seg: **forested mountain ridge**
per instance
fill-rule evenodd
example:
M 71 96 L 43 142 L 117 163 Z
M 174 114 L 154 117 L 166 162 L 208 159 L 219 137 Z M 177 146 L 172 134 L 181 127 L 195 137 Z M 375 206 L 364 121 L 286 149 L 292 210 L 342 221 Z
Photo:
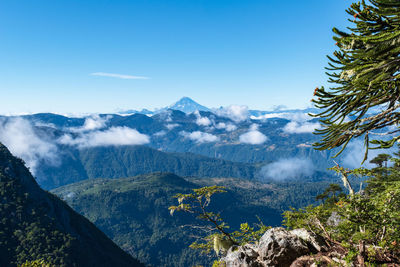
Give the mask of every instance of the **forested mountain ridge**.
M 210 158 L 203 156 L 190 153 L 178 153 L 164 152 L 144 146 L 111 146 L 107 147 L 101 147 L 85 148 L 78 150 L 65 148 L 63 152 L 62 166 L 43 165 L 37 172 L 38 180 L 42 187 L 49 189 L 87 179 L 102 178 L 114 178 L 131 177 L 136 175 L 157 172 L 171 172 L 181 176 L 210 177 L 236 177 L 240 178 L 253 179 L 257 174 L 258 169 L 255 164 L 233 162 L 220 159 Z
M 12 156 L 6 147 L 0 144 L 0 193 L 1 197 L 0 208 L 0 266 L 17 266 L 27 261 L 42 259 L 46 262 L 58 266 L 144 266 L 139 262 L 122 250 L 85 218 L 74 211 L 62 201 L 55 196 L 42 190 L 24 165 L 23 161 Z

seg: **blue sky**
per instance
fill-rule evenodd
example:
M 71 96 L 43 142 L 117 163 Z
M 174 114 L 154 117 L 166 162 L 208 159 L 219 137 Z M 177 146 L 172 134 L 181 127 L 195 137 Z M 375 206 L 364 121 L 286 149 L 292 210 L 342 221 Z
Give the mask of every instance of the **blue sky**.
M 255 109 L 269 109 L 274 106 L 283 105 L 293 108 L 309 107 L 314 87 L 326 84 L 325 67 L 327 63 L 326 55 L 335 50 L 331 29 L 335 26 L 343 29 L 348 24 L 345 10 L 352 2 L 347 0 L 228 0 L 129 0 L 67 0 L 2 0 L 0 4 L 0 88 L 1 98 L 0 113 L 48 112 L 67 113 L 96 112 L 111 112 L 121 109 L 157 108 L 170 104 L 183 96 L 188 96 L 209 107 L 217 107 L 232 104 L 243 104 Z M 122 77 L 101 76 L 105 73 L 118 74 L 138 77 Z

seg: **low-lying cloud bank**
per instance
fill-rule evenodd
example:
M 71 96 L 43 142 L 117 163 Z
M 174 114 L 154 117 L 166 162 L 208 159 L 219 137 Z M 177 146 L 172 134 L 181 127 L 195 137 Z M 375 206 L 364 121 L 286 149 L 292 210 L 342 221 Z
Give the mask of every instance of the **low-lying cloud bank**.
M 365 151 L 364 140 L 357 139 L 350 142 L 340 156 L 340 161 L 343 166 L 351 169 L 360 167 L 365 155 Z M 396 146 L 388 149 L 373 149 L 369 150 L 368 155 L 368 159 L 361 165 L 366 168 L 372 168 L 377 166 L 369 162 L 371 160 L 377 156 L 382 153 L 389 154 L 393 154 L 396 150 Z
M 134 129 L 127 127 L 112 127 L 108 129 L 103 131 L 94 131 L 86 133 L 80 134 L 74 137 L 74 136 L 70 134 L 66 134 L 57 140 L 61 144 L 75 146 L 82 148 L 88 147 L 107 146 L 130 145 L 141 145 L 146 144 L 150 142 L 150 137 L 144 134 L 139 133 L 136 129 Z
M 266 114 L 259 116 L 251 116 L 250 118 L 254 120 L 260 120 L 264 121 L 268 119 L 275 118 L 280 118 L 289 120 L 290 122 L 286 124 L 284 128 L 282 129 L 284 132 L 292 134 L 311 133 L 315 131 L 315 129 L 322 127 L 318 122 L 309 122 L 314 118 L 305 113 L 298 112 L 292 113 L 287 113 L 283 112 L 281 113 L 272 113 Z
M 254 120 L 265 120 L 273 118 L 279 118 L 286 119 L 291 121 L 302 122 L 312 120 L 310 119 L 314 119 L 311 117 L 306 113 L 297 112 L 289 113 L 281 112 L 283 113 L 270 113 L 258 116 L 251 116 L 250 118 Z
M 171 130 L 175 128 L 180 126 L 180 124 L 174 123 L 169 123 L 171 124 L 166 124 L 165 127 L 169 130 Z
M 180 134 L 186 138 L 196 142 L 199 143 L 204 143 L 215 142 L 219 141 L 219 137 L 215 136 L 215 135 L 199 131 L 195 131 L 190 133 L 185 131 L 180 132 Z
M 284 158 L 272 163 L 265 165 L 260 171 L 260 175 L 261 179 L 268 180 L 272 180 L 281 181 L 289 179 L 293 179 L 310 176 L 314 173 L 315 169 L 310 159 L 302 158 Z
M 241 105 L 231 105 L 227 107 L 223 107 L 214 111 L 218 116 L 230 118 L 232 120 L 236 122 L 240 122 L 248 119 L 249 115 L 249 111 L 247 106 Z
M 207 117 L 202 117 L 199 112 L 198 110 L 194 112 L 194 114 L 196 117 L 196 124 L 200 126 L 209 126 L 214 123 Z
M 34 175 L 37 167 L 41 162 L 43 162 L 49 165 L 56 166 L 60 164 L 59 152 L 57 146 L 49 140 L 39 136 L 34 130 L 33 125 L 27 120 L 20 118 L 15 118 L 7 120 L 0 120 L 0 142 L 4 144 L 11 152 L 14 155 L 23 159 Z
M 150 142 L 150 136 L 140 133 L 135 129 L 127 127 L 114 127 L 104 130 L 99 130 L 105 127 L 108 117 L 100 117 L 95 115 L 86 119 L 84 125 L 81 127 L 70 128 L 70 133 L 65 134 L 56 140 L 52 138 L 47 133 L 40 134 L 42 130 L 36 127 L 28 120 L 21 118 L 16 118 L 0 119 L 0 142 L 4 144 L 14 155 L 23 159 L 34 175 L 39 164 L 44 164 L 52 166 L 57 166 L 61 164 L 61 152 L 59 149 L 59 144 L 74 146 L 81 148 L 101 146 L 136 145 L 142 145 Z M 48 126 L 40 123 L 40 127 Z M 50 125 L 49 126 L 53 128 L 55 126 Z
M 284 126 L 283 131 L 287 133 L 294 134 L 308 133 L 312 133 L 317 129 L 321 127 L 319 123 L 307 122 L 301 122 L 291 121 Z
M 268 139 L 268 137 L 263 134 L 259 131 L 258 130 L 258 125 L 256 124 L 252 124 L 249 130 L 249 131 L 241 135 L 240 135 L 239 139 L 240 143 L 255 145 L 259 145 L 265 143 Z
M 221 122 L 215 125 L 216 130 L 217 129 L 224 129 L 229 132 L 233 131 L 237 129 L 237 126 L 231 123 L 227 123 Z
M 70 131 L 77 132 L 83 132 L 96 130 L 105 128 L 107 125 L 108 120 L 112 118 L 112 116 L 110 115 L 102 117 L 100 117 L 100 116 L 96 114 L 86 118 L 84 123 L 83 126 L 79 127 L 74 127 L 69 129 Z

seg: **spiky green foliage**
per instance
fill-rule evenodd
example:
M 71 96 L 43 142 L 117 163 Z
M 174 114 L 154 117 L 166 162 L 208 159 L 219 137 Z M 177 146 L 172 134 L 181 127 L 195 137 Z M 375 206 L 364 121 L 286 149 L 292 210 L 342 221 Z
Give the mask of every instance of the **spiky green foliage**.
M 290 228 L 306 228 L 327 238 L 332 243 L 343 247 L 346 252 L 349 262 L 360 258 L 372 264 L 385 263 L 400 263 L 400 167 L 400 158 L 393 158 L 394 165 L 389 167 L 381 167 L 383 158 L 388 159 L 384 154 L 376 157 L 377 167 L 370 169 L 361 168 L 347 171 L 348 176 L 354 175 L 363 177 L 368 180 L 365 189 L 352 195 L 338 197 L 334 194 L 325 198 L 325 202 L 318 206 L 310 206 L 297 210 L 293 209 L 284 213 L 284 224 Z M 336 186 L 330 186 L 326 192 L 336 191 Z
M 46 260 L 41 259 L 40 260 L 28 261 L 27 261 L 18 267 L 54 267 L 45 261 Z
M 239 230 L 235 231 L 229 231 L 230 227 L 222 218 L 219 213 L 209 211 L 208 207 L 211 202 L 211 197 L 216 194 L 226 192 L 225 187 L 216 185 L 212 186 L 208 186 L 196 189 L 193 189 L 193 193 L 185 194 L 178 194 L 174 196 L 178 201 L 178 205 L 169 207 L 171 215 L 176 211 L 181 211 L 196 215 L 198 219 L 207 222 L 209 225 L 201 226 L 194 225 L 191 227 L 199 228 L 203 228 L 207 234 L 194 242 L 190 246 L 191 248 L 199 250 L 207 254 L 214 250 L 218 256 L 221 248 L 226 252 L 231 245 L 241 245 L 252 242 L 253 243 L 257 242 L 268 228 L 271 228 L 264 225 L 259 218 L 259 224 L 257 224 L 253 227 L 246 223 L 242 223 Z M 228 244 L 225 247 L 224 244 Z
M 354 3 L 346 12 L 353 17 L 349 21 L 353 22 L 354 27 L 348 28 L 349 32 L 345 32 L 334 28 L 335 39 L 338 49 L 329 57 L 330 62 L 328 68 L 329 82 L 335 86 L 327 90 L 323 87 L 316 89 L 314 93 L 315 97 L 312 101 L 317 107 L 323 110 L 314 116 L 321 118 L 322 128 L 315 132 L 323 136 L 322 140 L 316 143 L 315 147 L 320 150 L 342 147 L 339 153 L 344 149 L 351 139 L 362 136 L 365 141 L 366 149 L 365 160 L 369 149 L 376 148 L 389 148 L 400 138 L 396 133 L 400 130 L 387 127 L 398 124 L 400 120 L 400 55 L 400 2 L 396 0 L 371 0 Z M 373 114 L 367 113 L 374 107 L 379 109 Z

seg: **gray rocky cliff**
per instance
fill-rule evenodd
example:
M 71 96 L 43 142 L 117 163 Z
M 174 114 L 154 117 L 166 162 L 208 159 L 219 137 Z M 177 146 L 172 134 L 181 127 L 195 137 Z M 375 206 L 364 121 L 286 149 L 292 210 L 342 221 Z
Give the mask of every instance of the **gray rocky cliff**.
M 268 229 L 261 238 L 258 244 L 248 244 L 240 246 L 231 247 L 225 256 L 220 261 L 222 266 L 231 267 L 261 267 L 274 266 L 278 267 L 303 266 L 311 266 L 311 264 L 305 264 L 305 262 L 311 262 L 313 261 L 308 259 L 309 255 L 321 255 L 327 252 L 329 249 L 327 242 L 321 237 L 305 229 L 297 229 L 290 231 L 280 227 Z

